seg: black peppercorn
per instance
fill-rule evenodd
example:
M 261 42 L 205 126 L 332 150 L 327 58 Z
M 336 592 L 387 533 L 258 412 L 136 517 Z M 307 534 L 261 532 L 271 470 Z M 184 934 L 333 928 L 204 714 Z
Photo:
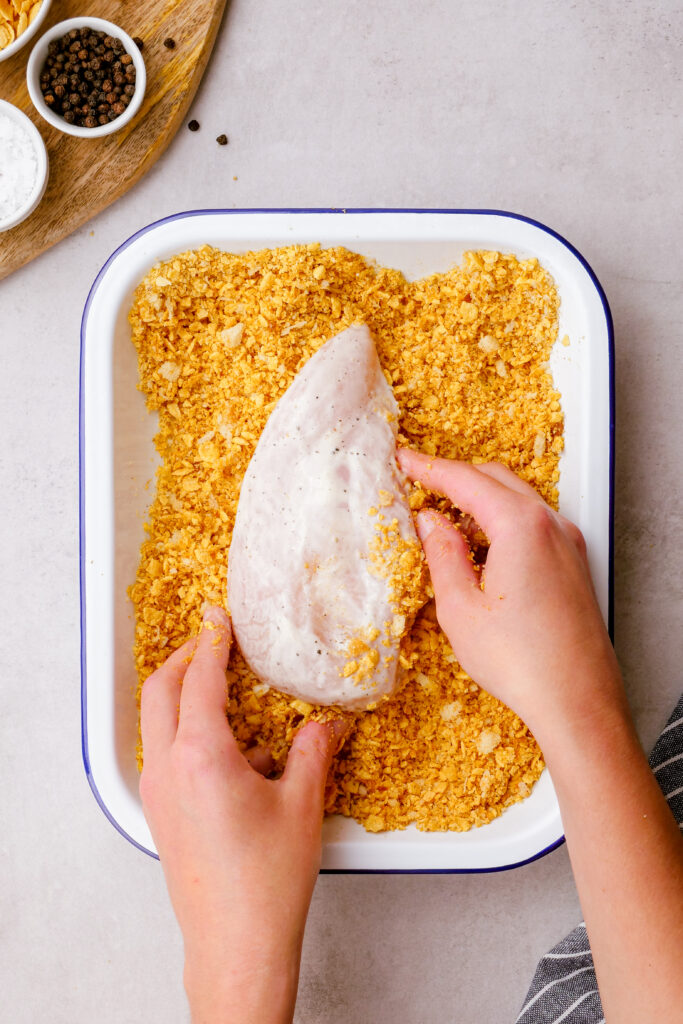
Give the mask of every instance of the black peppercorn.
M 175 48 L 176 44 L 174 39 L 169 37 L 165 39 L 163 44 L 166 48 L 171 50 Z
M 199 122 L 193 118 L 188 124 L 188 129 L 193 132 L 199 131 L 200 126 Z
M 224 146 L 228 144 L 228 139 L 227 135 L 223 134 L 220 134 L 216 139 L 217 143 L 222 146 Z
M 53 40 L 48 46 L 46 59 L 39 75 L 40 86 L 45 102 L 53 112 L 63 117 L 66 123 L 88 128 L 107 124 L 123 114 L 131 102 L 136 86 L 136 71 L 133 59 L 118 38 L 84 27 L 72 30 L 59 39 Z
M 144 47 L 144 45 L 143 40 L 139 37 L 135 36 L 137 37 L 133 37 L 133 41 L 140 51 L 142 51 Z

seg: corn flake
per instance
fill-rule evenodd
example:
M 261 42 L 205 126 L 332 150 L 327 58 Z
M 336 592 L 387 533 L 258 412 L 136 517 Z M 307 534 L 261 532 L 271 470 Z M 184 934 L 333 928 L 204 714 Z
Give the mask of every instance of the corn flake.
M 469 252 L 449 271 L 413 282 L 348 250 L 308 245 L 231 255 L 208 247 L 178 255 L 152 269 L 136 290 L 130 320 L 147 407 L 160 415 L 156 444 L 162 459 L 136 578 L 129 592 L 136 611 L 135 659 L 140 685 L 174 648 L 199 627 L 204 602 L 226 603 L 226 561 L 242 477 L 271 410 L 309 358 L 329 338 L 357 321 L 368 324 L 400 409 L 399 440 L 431 455 L 508 464 L 555 506 L 564 417 L 546 364 L 557 335 L 558 296 L 552 279 L 536 259 L 521 260 L 496 252 Z M 353 817 L 371 831 L 391 829 L 465 830 L 488 822 L 529 793 L 544 767 L 540 749 L 518 716 L 476 685 L 462 670 L 436 620 L 433 599 L 417 611 L 400 605 L 392 622 L 374 625 L 387 632 L 413 621 L 399 653 L 405 679 L 397 695 L 351 718 L 353 727 L 328 779 L 327 810 Z M 282 770 L 294 735 L 304 722 L 330 713 L 262 686 L 235 650 L 230 665 L 228 717 L 242 750 L 259 743 L 271 749 L 277 771 Z M 402 564 L 382 568 L 383 532 L 391 523 L 388 498 L 377 494 L 377 570 L 388 572 L 398 594 L 422 569 L 409 551 Z M 348 672 L 362 671 L 363 654 L 349 652 Z M 430 496 L 415 487 L 410 507 L 423 508 Z

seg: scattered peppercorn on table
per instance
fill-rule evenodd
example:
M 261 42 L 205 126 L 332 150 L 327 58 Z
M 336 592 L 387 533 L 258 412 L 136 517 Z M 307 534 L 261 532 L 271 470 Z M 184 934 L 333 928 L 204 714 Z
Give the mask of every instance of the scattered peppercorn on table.
M 496 252 L 470 252 L 450 271 L 413 282 L 346 249 L 307 245 L 235 255 L 208 248 L 187 252 L 153 268 L 137 289 L 130 316 L 143 393 L 161 418 L 156 443 L 162 459 L 136 579 L 130 590 L 136 614 L 135 658 L 140 684 L 199 623 L 204 602 L 224 603 L 227 560 L 241 480 L 270 411 L 306 361 L 330 337 L 357 321 L 368 324 L 400 409 L 400 441 L 430 454 L 479 461 L 500 460 L 521 474 L 552 504 L 557 505 L 558 462 L 563 445 L 563 417 L 547 364 L 557 333 L 558 296 L 552 278 L 535 259 L 523 260 Z M 528 794 L 544 767 L 540 750 L 520 719 L 463 672 L 438 625 L 431 599 L 417 616 L 401 650 L 406 681 L 394 698 L 354 717 L 354 728 L 335 766 L 326 809 L 353 817 L 371 831 L 402 829 L 413 823 L 421 830 L 464 830 L 488 822 Z M 251 673 L 236 649 L 229 668 L 229 720 L 241 745 L 268 744 L 280 769 L 297 728 L 321 710 L 267 688 Z M 410 498 L 414 510 L 431 500 L 418 486 Z

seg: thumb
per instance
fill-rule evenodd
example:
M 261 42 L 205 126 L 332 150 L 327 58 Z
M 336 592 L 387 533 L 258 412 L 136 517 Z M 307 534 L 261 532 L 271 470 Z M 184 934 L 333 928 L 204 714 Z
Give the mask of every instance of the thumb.
M 445 516 L 433 511 L 421 511 L 417 518 L 417 529 L 426 557 L 434 590 L 437 606 L 447 611 L 454 605 L 472 598 L 474 586 L 479 591 L 479 581 L 471 559 L 471 550 L 464 536 Z
M 301 728 L 295 737 L 289 752 L 282 780 L 284 784 L 299 796 L 307 807 L 317 808 L 322 818 L 325 782 L 333 759 L 349 731 L 349 723 L 341 719 L 325 722 L 311 721 Z

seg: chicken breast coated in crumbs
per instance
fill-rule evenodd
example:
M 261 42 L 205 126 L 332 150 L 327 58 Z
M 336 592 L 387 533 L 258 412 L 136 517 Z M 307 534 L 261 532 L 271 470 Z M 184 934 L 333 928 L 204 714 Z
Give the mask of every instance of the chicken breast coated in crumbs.
M 407 282 L 398 271 L 377 266 L 348 250 L 310 245 L 236 255 L 204 247 L 155 266 L 138 287 L 130 317 L 142 385 L 149 408 L 160 412 L 156 442 L 162 459 L 136 579 L 129 592 L 136 612 L 135 659 L 140 682 L 199 626 L 204 602 L 225 603 L 226 563 L 241 481 L 268 415 L 308 358 L 330 337 L 354 323 L 367 323 L 400 410 L 399 442 L 442 457 L 504 462 L 534 485 L 544 498 L 556 506 L 564 416 L 546 364 L 557 335 L 558 297 L 552 279 L 538 262 L 492 252 L 466 252 L 460 266 L 420 281 Z M 432 600 L 419 611 L 401 654 L 406 672 L 404 685 L 392 699 L 354 718 L 354 727 L 330 778 L 327 810 L 353 816 L 370 831 L 403 828 L 412 823 L 425 830 L 465 830 L 489 821 L 529 793 L 544 766 L 538 746 L 518 717 L 475 684 L 461 669 L 436 622 Z M 296 729 L 322 710 L 263 687 L 235 652 L 229 668 L 229 719 L 241 746 L 267 743 L 281 768 Z M 417 508 L 430 499 L 416 487 L 410 504 Z
M 243 479 L 228 559 L 227 596 L 234 634 L 245 662 L 262 682 L 306 702 L 363 711 L 395 693 L 401 681 L 401 642 L 425 598 L 426 569 L 407 496 L 408 484 L 395 461 L 398 409 L 366 325 L 355 325 L 328 340 L 305 364 L 268 419 Z M 374 507 L 384 501 L 383 512 Z

